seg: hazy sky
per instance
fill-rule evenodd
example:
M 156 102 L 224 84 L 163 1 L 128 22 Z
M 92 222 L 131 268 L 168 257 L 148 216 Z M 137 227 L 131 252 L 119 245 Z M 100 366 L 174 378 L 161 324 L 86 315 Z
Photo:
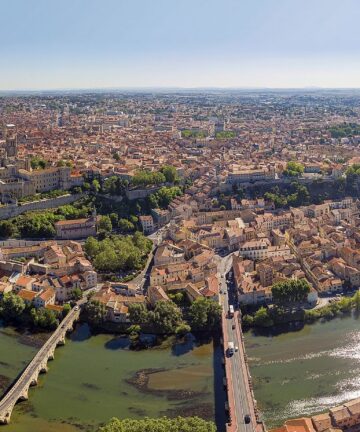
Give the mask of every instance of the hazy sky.
M 312 86 L 329 87 L 360 87 L 360 0 L 60 0 L 0 0 L 0 89 L 27 89 L 158 86 L 203 87 L 298 87 Z

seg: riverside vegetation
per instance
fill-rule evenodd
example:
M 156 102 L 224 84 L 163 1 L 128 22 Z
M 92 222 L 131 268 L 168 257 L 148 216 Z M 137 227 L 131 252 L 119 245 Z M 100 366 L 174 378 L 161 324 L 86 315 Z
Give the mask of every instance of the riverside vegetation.
M 193 302 L 190 306 L 184 306 L 180 307 L 172 301 L 158 301 L 154 307 L 150 309 L 143 304 L 129 304 L 129 314 L 130 326 L 127 326 L 126 330 L 129 335 L 132 347 L 141 347 L 140 336 L 140 332 L 168 335 L 184 336 L 191 331 L 200 332 L 213 332 L 218 330 L 220 325 L 222 308 L 218 303 L 204 297 L 200 297 Z M 85 305 L 84 312 L 85 319 L 93 326 L 101 328 L 104 324 L 106 319 L 106 310 L 104 305 L 96 300 L 91 300 Z
M 5 293 L 0 301 L 0 318 L 4 320 L 7 323 L 16 325 L 29 326 L 36 329 L 47 330 L 53 330 L 58 326 L 60 321 L 67 315 L 71 308 L 70 304 L 65 304 L 62 312 L 58 312 L 44 308 L 37 309 L 32 305 L 27 305 L 22 298 L 12 293 Z
M 312 323 L 319 319 L 329 320 L 334 318 L 343 316 L 354 311 L 359 314 L 360 310 L 360 292 L 358 291 L 351 297 L 344 297 L 325 306 L 317 309 L 307 310 L 296 308 L 285 307 L 281 305 L 275 305 L 271 308 L 261 307 L 254 313 L 245 314 L 242 321 L 245 328 L 254 327 L 263 327 L 268 328 L 275 325 L 287 323 L 293 321 L 308 323 Z
M 134 419 L 130 419 L 120 420 L 116 418 L 112 419 L 106 426 L 100 428 L 99 432 L 175 432 L 216 432 L 216 428 L 213 422 L 203 420 L 198 417 L 181 417 L 171 418 L 163 417 L 161 418 L 146 418 L 138 420 Z

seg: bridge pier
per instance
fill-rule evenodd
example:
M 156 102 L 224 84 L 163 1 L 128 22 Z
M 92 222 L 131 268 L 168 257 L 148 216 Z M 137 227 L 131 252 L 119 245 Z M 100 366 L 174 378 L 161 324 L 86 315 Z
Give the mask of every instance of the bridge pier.
M 8 412 L 6 413 L 2 416 L 0 416 L 0 423 L 1 425 L 5 425 L 9 424 L 11 415 L 11 412 Z
M 58 346 L 64 346 L 66 341 L 65 340 L 65 334 L 63 337 L 58 340 L 57 345 Z
M 48 369 L 47 365 L 45 365 L 47 364 L 43 365 L 40 367 L 39 372 L 41 374 L 43 374 L 47 373 Z
M 28 400 L 28 391 L 25 392 L 21 395 L 20 396 L 18 400 L 18 401 L 22 402 L 20 401 L 24 401 Z

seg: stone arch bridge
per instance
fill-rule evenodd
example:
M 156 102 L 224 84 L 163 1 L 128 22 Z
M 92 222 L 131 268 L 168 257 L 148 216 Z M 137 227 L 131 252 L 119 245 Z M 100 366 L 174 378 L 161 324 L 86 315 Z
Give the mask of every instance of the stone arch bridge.
M 79 306 L 75 306 L 63 320 L 58 327 L 37 353 L 18 378 L 4 395 L 0 401 L 0 424 L 8 424 L 14 407 L 17 402 L 28 399 L 28 393 L 30 386 L 35 386 L 37 383 L 39 374 L 47 371 L 47 361 L 54 359 L 55 350 L 57 346 L 65 344 L 66 333 L 72 330 L 75 321 L 78 320 L 80 312 Z

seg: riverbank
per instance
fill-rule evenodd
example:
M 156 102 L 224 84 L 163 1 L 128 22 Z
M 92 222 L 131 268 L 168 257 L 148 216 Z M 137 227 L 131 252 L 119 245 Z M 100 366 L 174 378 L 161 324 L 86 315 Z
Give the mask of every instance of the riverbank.
M 270 307 L 261 307 L 255 312 L 251 314 L 244 314 L 242 321 L 243 328 L 246 330 L 250 328 L 271 328 L 275 326 L 282 326 L 291 323 L 295 323 L 299 326 L 316 322 L 318 320 L 329 320 L 340 317 L 352 314 L 350 313 L 360 314 L 360 293 L 359 291 L 351 297 L 342 297 L 323 307 L 315 309 L 300 309 L 296 307 L 286 307 L 279 305 L 274 305 Z

